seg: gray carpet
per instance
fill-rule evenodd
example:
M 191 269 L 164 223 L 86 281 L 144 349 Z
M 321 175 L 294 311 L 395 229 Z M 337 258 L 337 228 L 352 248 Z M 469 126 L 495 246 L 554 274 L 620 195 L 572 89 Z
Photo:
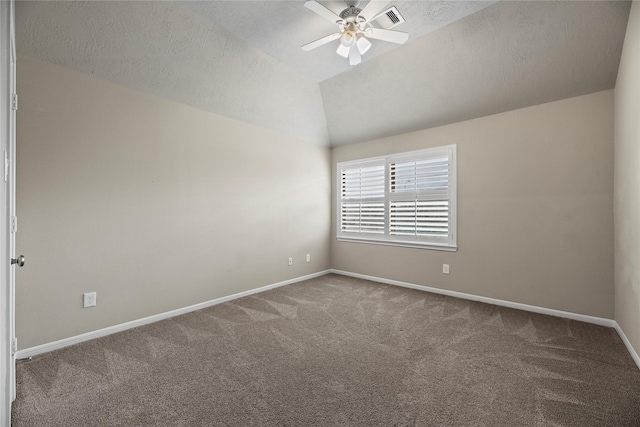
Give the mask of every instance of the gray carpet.
M 640 372 L 614 329 L 334 275 L 326 275 L 56 351 L 18 363 L 18 396 L 13 408 L 13 426 L 400 426 L 640 426 Z

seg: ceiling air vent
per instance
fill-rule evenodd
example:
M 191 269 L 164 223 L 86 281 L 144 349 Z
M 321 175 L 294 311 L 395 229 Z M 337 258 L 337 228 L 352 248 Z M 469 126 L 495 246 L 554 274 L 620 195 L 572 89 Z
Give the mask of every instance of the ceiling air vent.
M 389 9 L 383 12 L 373 19 L 372 23 L 379 28 L 388 29 L 392 28 L 406 21 L 400 14 L 395 6 L 394 6 Z

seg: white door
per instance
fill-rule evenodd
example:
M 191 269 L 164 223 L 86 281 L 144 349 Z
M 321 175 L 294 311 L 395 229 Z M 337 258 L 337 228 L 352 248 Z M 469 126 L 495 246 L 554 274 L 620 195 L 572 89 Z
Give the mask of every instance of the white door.
M 14 0 L 0 2 L 0 163 L 3 169 L 0 178 L 0 337 L 0 376 L 2 380 L 0 387 L 0 425 L 10 425 L 10 413 L 11 403 L 15 398 L 15 328 L 14 324 L 15 276 L 15 261 L 22 263 L 15 255 L 15 183 L 15 121 L 17 105 L 15 80 L 16 66 L 16 56 L 14 34 Z
M 11 260 L 10 269 L 10 280 L 9 284 L 10 296 L 9 307 L 10 317 L 10 334 L 12 346 L 10 366 L 10 375 L 11 401 L 15 401 L 16 395 L 15 362 L 15 354 L 17 351 L 17 341 L 15 333 L 15 274 L 16 266 L 22 267 L 24 264 L 24 257 L 20 256 L 16 257 L 16 237 L 17 227 L 16 204 L 16 116 L 18 105 L 16 82 L 16 60 L 15 29 L 14 25 L 15 13 L 15 1 L 10 0 L 10 81 L 11 107 L 9 111 L 10 115 L 10 134 L 8 155 L 9 159 L 9 172 L 7 175 L 7 186 L 9 194 L 10 232 L 10 256 Z

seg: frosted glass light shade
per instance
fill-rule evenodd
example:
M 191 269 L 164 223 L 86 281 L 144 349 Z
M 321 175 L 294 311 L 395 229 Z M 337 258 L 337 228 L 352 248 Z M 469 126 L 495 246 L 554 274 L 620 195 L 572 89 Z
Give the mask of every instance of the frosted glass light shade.
M 340 42 L 343 46 L 348 47 L 352 45 L 354 41 L 354 35 L 350 31 L 346 31 L 341 35 L 340 40 Z
M 370 41 L 363 36 L 359 36 L 357 42 L 357 46 L 360 53 L 360 54 L 364 54 L 370 49 L 372 45 Z

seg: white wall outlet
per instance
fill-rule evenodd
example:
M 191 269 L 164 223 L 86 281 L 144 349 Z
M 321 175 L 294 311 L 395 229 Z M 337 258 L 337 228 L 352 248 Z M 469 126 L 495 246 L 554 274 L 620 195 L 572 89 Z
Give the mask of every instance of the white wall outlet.
M 310 254 L 306 254 L 306 262 L 309 263 L 311 259 L 311 255 Z
M 288 265 L 291 266 L 292 266 L 293 262 L 293 258 L 291 257 L 289 257 L 288 260 Z
M 96 306 L 97 302 L 97 293 L 95 292 L 90 292 L 88 293 L 84 293 L 83 296 L 83 308 L 86 308 Z
M 447 264 L 443 264 L 443 273 L 445 274 L 449 274 L 449 265 Z

